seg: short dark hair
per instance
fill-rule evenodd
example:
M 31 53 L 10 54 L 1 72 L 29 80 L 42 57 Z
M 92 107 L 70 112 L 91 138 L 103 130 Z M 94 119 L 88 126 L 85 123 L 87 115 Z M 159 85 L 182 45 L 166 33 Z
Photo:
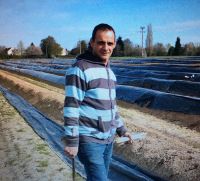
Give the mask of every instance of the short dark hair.
M 106 31 L 107 30 L 113 31 L 115 37 L 115 32 L 113 28 L 109 25 L 107 24 L 102 24 L 104 23 L 97 25 L 94 29 L 92 35 L 93 42 L 95 40 L 96 34 L 98 30 Z

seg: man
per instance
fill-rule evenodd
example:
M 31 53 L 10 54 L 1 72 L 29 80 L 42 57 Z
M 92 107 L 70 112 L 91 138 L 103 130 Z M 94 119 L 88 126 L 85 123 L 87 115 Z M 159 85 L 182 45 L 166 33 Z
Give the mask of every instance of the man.
M 75 64 L 67 71 L 66 78 L 66 94 L 64 106 L 64 116 L 65 122 L 64 124 L 67 142 L 67 145 L 64 151 L 69 158 L 74 158 L 78 154 L 79 159 L 84 165 L 87 176 L 87 181 L 106 181 L 108 173 L 110 161 L 112 156 L 113 142 L 116 131 L 119 136 L 129 137 L 129 143 L 132 143 L 132 139 L 130 134 L 125 127 L 119 116 L 116 104 L 115 95 L 116 78 L 113 72 L 110 70 L 109 59 L 115 47 L 116 43 L 115 31 L 112 27 L 106 24 L 99 24 L 94 28 L 90 44 L 92 48 L 91 52 L 87 51 L 83 54 L 79 55 Z

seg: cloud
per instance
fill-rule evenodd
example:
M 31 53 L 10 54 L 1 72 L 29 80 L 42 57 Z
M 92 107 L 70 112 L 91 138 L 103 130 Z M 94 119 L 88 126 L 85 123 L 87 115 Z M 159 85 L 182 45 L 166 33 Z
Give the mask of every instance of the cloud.
M 162 26 L 155 26 L 153 29 L 156 31 L 161 31 L 176 32 L 180 32 L 187 31 L 193 29 L 200 29 L 200 20 L 194 20 L 190 21 L 176 22 L 166 25 Z
M 189 43 L 192 42 L 196 44 L 200 44 L 200 36 L 189 35 L 185 36 L 187 35 L 181 37 L 181 39 L 183 44 Z

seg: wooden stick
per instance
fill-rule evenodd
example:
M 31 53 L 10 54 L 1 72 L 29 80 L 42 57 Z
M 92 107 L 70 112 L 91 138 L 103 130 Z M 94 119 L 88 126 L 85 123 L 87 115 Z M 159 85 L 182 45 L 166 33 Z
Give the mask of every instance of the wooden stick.
M 76 176 L 75 167 L 75 158 L 73 158 L 72 161 L 72 175 L 73 181 L 76 181 L 76 177 L 75 179 Z M 63 138 L 62 136 L 61 140 L 66 147 L 67 145 L 67 141 L 64 136 Z

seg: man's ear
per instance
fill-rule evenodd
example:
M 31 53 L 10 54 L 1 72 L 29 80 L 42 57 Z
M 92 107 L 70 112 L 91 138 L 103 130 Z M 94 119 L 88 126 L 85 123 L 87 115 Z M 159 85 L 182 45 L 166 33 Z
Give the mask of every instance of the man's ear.
M 92 38 L 91 37 L 90 42 L 90 44 L 93 48 L 94 42 Z
M 114 42 L 114 49 L 116 46 L 116 39 Z

